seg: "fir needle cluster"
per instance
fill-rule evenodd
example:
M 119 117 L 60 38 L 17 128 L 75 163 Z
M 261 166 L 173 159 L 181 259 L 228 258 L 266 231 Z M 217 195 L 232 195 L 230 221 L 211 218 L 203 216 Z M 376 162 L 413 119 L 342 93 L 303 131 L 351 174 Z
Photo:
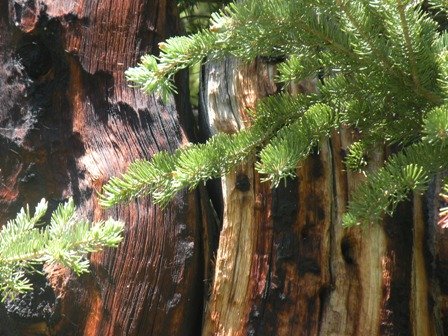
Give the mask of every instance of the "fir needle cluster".
M 408 197 L 411 191 L 424 192 L 432 175 L 447 169 L 448 95 L 448 34 L 439 21 L 446 16 L 448 9 L 447 1 L 385 0 L 247 0 L 228 5 L 222 12 L 212 14 L 210 27 L 192 35 L 172 38 L 160 44 L 161 53 L 158 57 L 144 56 L 138 66 L 127 71 L 128 79 L 146 92 L 157 92 L 165 99 L 174 92 L 173 76 L 180 70 L 206 60 L 221 59 L 230 55 L 248 61 L 258 56 L 286 58 L 278 67 L 278 82 L 285 83 L 319 75 L 323 78 L 315 93 L 296 97 L 285 93 L 261 100 L 252 112 L 253 120 L 251 127 L 234 135 L 217 134 L 204 144 L 196 144 L 179 150 L 172 154 L 159 153 L 149 161 L 136 161 L 120 178 L 114 178 L 105 186 L 101 197 L 103 205 L 110 206 L 137 196 L 151 194 L 155 202 L 164 205 L 182 188 L 195 188 L 200 182 L 226 174 L 239 164 L 255 154 L 259 157 L 256 168 L 275 187 L 282 179 L 295 174 L 297 168 L 313 149 L 334 130 L 342 126 L 356 128 L 362 140 L 348 149 L 347 169 L 363 170 L 366 164 L 367 152 L 373 148 L 391 145 L 398 149 L 377 172 L 368 173 L 366 182 L 354 193 L 343 223 L 348 226 L 380 220 L 383 215 L 392 213 L 398 202 Z
M 0 294 L 3 299 L 11 298 L 19 293 L 31 290 L 32 285 L 27 277 L 28 273 L 36 271 L 36 265 L 58 263 L 71 269 L 78 275 L 88 272 L 89 262 L 86 257 L 88 253 L 100 251 L 106 247 L 116 247 L 122 239 L 124 223 L 109 218 L 108 220 L 92 223 L 77 216 L 74 203 L 71 198 L 65 203 L 58 206 L 51 216 L 50 224 L 44 228 L 42 220 L 47 211 L 48 204 L 43 198 L 35 208 L 34 214 L 31 214 L 29 207 L 22 208 L 15 218 L 2 227 L 0 234 Z

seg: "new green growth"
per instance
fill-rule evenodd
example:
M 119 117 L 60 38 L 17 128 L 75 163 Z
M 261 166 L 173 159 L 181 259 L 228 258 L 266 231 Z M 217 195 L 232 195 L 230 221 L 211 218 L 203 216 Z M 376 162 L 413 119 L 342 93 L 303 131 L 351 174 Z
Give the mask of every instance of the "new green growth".
M 43 198 L 35 208 L 34 214 L 31 214 L 29 207 L 22 208 L 15 219 L 9 221 L 0 231 L 0 293 L 4 299 L 13 297 L 18 294 L 32 289 L 32 285 L 28 279 L 26 274 L 37 271 L 35 267 L 44 263 L 50 264 L 58 263 L 71 269 L 78 275 L 88 272 L 89 264 L 86 254 L 99 251 L 107 247 L 116 247 L 122 239 L 122 234 L 124 227 L 124 223 L 111 219 L 93 223 L 79 217 L 76 213 L 76 209 L 73 200 L 69 199 L 66 203 L 60 204 L 52 214 L 49 226 L 45 227 L 42 219 L 47 212 L 48 204 Z

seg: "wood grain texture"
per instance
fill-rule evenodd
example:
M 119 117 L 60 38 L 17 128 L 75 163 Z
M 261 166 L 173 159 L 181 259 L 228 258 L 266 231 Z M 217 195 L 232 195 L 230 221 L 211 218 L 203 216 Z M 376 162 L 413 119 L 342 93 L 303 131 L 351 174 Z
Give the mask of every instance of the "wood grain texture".
M 202 335 L 242 335 L 247 328 L 246 321 L 242 318 L 248 314 L 249 302 L 253 302 L 253 290 L 260 285 L 252 272 L 258 271 L 258 267 L 253 267 L 253 263 L 262 263 L 267 256 L 260 255 L 255 237 L 259 236 L 260 225 L 267 222 L 260 219 L 261 205 L 257 203 L 269 193 L 268 189 L 260 187 L 258 178 L 254 172 L 253 165 L 249 162 L 221 180 L 223 202 L 222 227 L 219 242 L 219 248 L 216 255 L 214 278 L 206 311 Z M 272 73 L 272 69 L 261 62 L 255 62 L 249 66 L 242 66 L 237 60 L 229 58 L 221 62 L 210 62 L 205 65 L 204 71 L 205 77 L 201 85 L 202 109 L 204 113 L 199 114 L 203 133 L 209 136 L 218 132 L 233 133 L 245 127 L 247 122 L 246 109 L 253 108 L 258 97 L 275 92 L 276 86 L 268 80 Z
M 446 301 L 437 299 L 438 307 L 431 304 L 439 288 L 428 273 L 431 263 L 428 232 L 431 221 L 424 208 L 436 209 L 437 201 L 423 207 L 420 197 L 400 205 L 392 218 L 385 218 L 383 223 L 345 229 L 340 225 L 351 193 L 364 179 L 363 174 L 347 171 L 344 162 L 347 147 L 359 137 L 349 129 L 342 128 L 321 144 L 318 152 L 303 162 L 297 171 L 297 178 L 271 191 L 268 185 L 260 183 L 252 164 L 240 167 L 222 181 L 223 208 L 223 224 L 216 261 L 216 270 L 211 294 L 207 306 L 203 335 L 427 335 L 443 334 L 446 327 L 440 328 L 440 317 L 446 315 Z M 249 96 L 251 108 L 256 99 L 276 91 L 270 79 L 275 72 L 275 67 L 266 67 L 259 59 L 255 64 L 243 65 L 231 58 L 218 64 L 212 63 L 205 66 L 202 90 L 203 108 L 202 126 L 212 134 L 218 130 L 231 133 L 245 126 L 243 111 Z M 388 153 L 379 147 L 370 159 L 368 170 L 372 171 L 381 166 Z M 434 253 L 443 260 L 443 232 L 440 228 L 432 237 L 439 243 Z M 247 176 L 251 187 L 243 193 L 236 187 L 239 174 Z M 310 89 L 310 81 L 289 89 L 294 93 Z M 435 274 L 441 269 L 438 265 L 434 270 Z
M 170 1 L 117 0 L 97 1 L 2 1 L 0 9 L 7 9 L 0 18 L 0 83 L 4 85 L 0 89 L 0 148 L 2 160 L 0 164 L 1 220 L 9 217 L 25 202 L 34 203 L 42 197 L 48 198 L 53 208 L 69 196 L 74 196 L 81 215 L 98 220 L 110 215 L 126 222 L 125 239 L 118 249 L 92 255 L 92 274 L 77 279 L 63 269 L 52 269 L 50 279 L 58 297 L 51 322 L 40 326 L 42 334 L 71 335 L 197 335 L 201 324 L 203 285 L 201 242 L 202 216 L 196 194 L 183 192 L 164 211 L 155 206 L 146 198 L 105 211 L 99 207 L 96 194 L 109 177 L 121 174 L 130 162 L 138 158 L 149 158 L 160 150 L 172 151 L 187 142 L 189 109 L 184 98 L 163 105 L 155 96 L 147 96 L 127 86 L 123 71 L 135 63 L 144 52 L 157 52 L 156 43 L 179 31 L 175 3 Z M 33 323 L 24 323 L 23 333 L 36 333 Z

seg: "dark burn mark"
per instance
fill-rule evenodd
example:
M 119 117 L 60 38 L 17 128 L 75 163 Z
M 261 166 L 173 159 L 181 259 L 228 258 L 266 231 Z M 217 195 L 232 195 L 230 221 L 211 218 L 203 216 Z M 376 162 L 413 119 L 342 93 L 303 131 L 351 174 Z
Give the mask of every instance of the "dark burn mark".
M 251 309 L 249 315 L 249 319 L 247 335 L 267 335 L 272 334 L 273 330 L 275 330 L 275 321 L 270 318 L 267 324 L 264 314 L 265 314 L 265 307 L 262 303 L 261 305 L 254 304 Z
M 310 296 L 306 301 L 306 307 L 307 317 L 305 321 L 306 325 L 307 326 L 303 329 L 311 332 L 310 333 L 312 333 L 312 331 L 316 329 L 316 322 L 314 318 L 313 318 L 319 310 L 319 298 L 316 296 Z
M 436 262 L 436 270 L 437 268 L 436 277 L 438 278 L 439 282 L 440 289 L 442 294 L 447 295 L 448 293 L 448 261 L 437 257 Z
M 297 214 L 297 200 L 289 200 L 283 199 L 283 203 L 277 204 L 275 210 L 272 215 L 274 219 L 275 227 L 273 228 L 280 230 L 283 228 L 290 227 L 294 224 Z
M 325 217 L 326 217 L 325 212 L 325 211 L 322 207 L 318 206 L 317 205 L 316 211 L 316 215 L 318 220 L 320 221 L 324 221 Z
M 314 228 L 315 230 L 315 224 L 309 219 L 307 219 L 307 221 L 304 225 L 300 231 L 300 236 L 303 240 L 302 244 L 303 243 L 306 243 L 307 240 L 313 238 Z
M 87 17 L 79 17 L 75 14 L 73 13 L 69 13 L 64 15 L 62 21 L 65 22 L 70 25 L 80 25 L 84 27 L 88 27 L 90 24 L 89 18 Z
M 298 272 L 299 276 L 303 276 L 309 273 L 317 276 L 321 274 L 321 268 L 319 263 L 316 259 L 312 258 L 303 257 L 303 259 L 301 258 L 298 262 L 297 264 L 298 268 Z
M 45 276 L 40 274 L 34 274 L 29 278 L 33 284 L 33 291 L 18 295 L 15 299 L 5 301 L 5 307 L 9 315 L 14 319 L 22 321 L 26 320 L 34 322 L 47 321 L 51 318 L 55 308 L 56 298 L 52 289 Z
M 288 231 L 280 233 L 276 240 L 275 246 L 276 246 L 277 253 L 276 257 L 277 261 L 281 260 L 290 259 L 294 256 L 294 251 L 297 251 L 297 244 L 295 241 L 294 236 L 292 231 L 288 230 Z
M 33 162 L 31 163 L 30 163 L 24 174 L 20 179 L 20 183 L 30 183 L 36 180 L 37 174 L 38 176 L 38 171 L 35 163 Z
M 442 317 L 441 320 L 442 325 L 442 329 L 444 332 L 445 335 L 448 330 L 448 310 L 447 312 L 444 308 L 441 312 Z M 442 333 L 441 335 L 443 335 Z
M 240 191 L 245 192 L 249 191 L 251 186 L 250 181 L 247 175 L 243 173 L 238 173 L 236 177 L 235 187 Z
M 76 157 L 79 157 L 85 154 L 85 148 L 84 143 L 79 132 L 74 132 L 70 137 L 68 140 L 69 151 L 71 149 Z
M 315 193 L 310 192 L 309 194 L 305 196 L 305 204 L 308 210 L 311 211 L 312 211 L 318 207 L 319 207 L 319 205 L 323 204 L 321 195 L 319 195 Z
M 9 317 L 7 311 L 2 303 L 1 305 L 0 303 L 0 335 L 3 336 L 16 336 L 20 335 L 18 329 L 17 324 L 14 320 Z
M 21 21 L 22 13 L 22 7 L 19 3 L 15 2 L 14 5 L 14 14 L 16 22 L 20 22 Z
M 316 179 L 317 179 L 323 176 L 324 176 L 324 167 L 322 162 L 320 159 L 318 154 L 316 153 L 312 155 L 312 167 L 311 165 L 312 177 Z
M 323 285 L 319 291 L 319 316 L 318 321 L 322 321 L 323 319 L 324 312 L 326 307 L 328 307 L 331 293 L 332 289 L 330 285 L 326 284 L 327 285 Z
M 24 69 L 31 79 L 37 79 L 45 75 L 52 67 L 52 56 L 50 50 L 44 45 L 40 39 L 30 39 L 26 38 L 22 45 L 17 49 L 17 54 Z
M 380 333 L 383 335 L 412 335 L 412 328 L 410 307 L 411 297 L 411 277 L 412 269 L 413 225 L 413 220 L 412 203 L 408 201 L 399 204 L 393 218 L 387 217 L 384 225 L 384 229 L 387 236 L 387 270 L 390 274 L 390 283 L 385 278 L 383 281 L 383 297 L 384 303 L 381 313 L 381 322 Z
M 353 243 L 350 238 L 351 237 L 346 236 L 342 238 L 340 248 L 341 246 L 341 253 L 344 260 L 348 265 L 352 265 L 355 264 L 354 249 Z
M 281 183 L 273 192 L 272 199 L 272 217 L 274 225 L 274 229 L 280 231 L 286 228 L 293 226 L 296 220 L 298 211 L 298 201 L 297 197 L 298 193 L 298 186 L 297 179 L 287 179 L 285 184 Z
M 276 64 L 280 63 L 285 62 L 287 58 L 286 55 L 279 55 L 277 56 L 259 56 L 259 59 L 268 64 Z
M 295 230 L 295 225 L 297 220 L 298 208 L 298 183 L 297 179 L 287 179 L 286 183 L 282 183 L 272 191 L 272 203 L 271 207 L 272 211 L 273 237 L 271 257 L 269 264 L 269 269 L 266 275 L 266 279 L 265 290 L 260 294 L 252 307 L 249 317 L 249 324 L 248 329 L 250 335 L 273 335 L 277 333 L 280 321 L 279 316 L 285 316 L 289 314 L 287 311 L 291 306 L 291 301 L 296 298 L 293 288 L 285 288 L 286 279 L 290 277 L 291 273 L 291 266 L 295 272 L 298 260 L 299 246 L 299 239 Z
M 35 28 L 35 24 L 37 23 L 40 12 L 41 7 L 36 7 L 36 0 L 15 0 L 13 6 L 10 7 L 11 11 L 9 14 L 14 23 L 18 26 L 23 30 L 29 32 Z

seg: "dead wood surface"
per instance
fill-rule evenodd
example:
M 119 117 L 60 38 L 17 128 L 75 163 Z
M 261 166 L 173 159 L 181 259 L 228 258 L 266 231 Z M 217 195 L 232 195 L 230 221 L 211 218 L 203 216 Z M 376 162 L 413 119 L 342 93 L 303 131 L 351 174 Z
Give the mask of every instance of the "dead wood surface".
M 179 31 L 173 3 L 165 0 L 39 1 L 0 0 L 0 224 L 13 216 L 24 203 L 35 203 L 45 195 L 53 208 L 70 196 L 74 197 L 83 215 L 97 220 L 109 214 L 127 222 L 126 238 L 119 249 L 92 256 L 92 275 L 77 279 L 62 269 L 52 269 L 51 282 L 59 298 L 52 317 L 14 322 L 21 335 L 235 335 L 448 335 L 448 232 L 436 223 L 437 194 L 441 187 L 435 182 L 427 196 L 416 195 L 408 202 L 401 205 L 396 214 L 379 225 L 342 229 L 341 219 L 351 192 L 363 178 L 361 174 L 347 172 L 343 163 L 346 149 L 356 137 L 350 130 L 340 129 L 297 169 L 297 178 L 274 190 L 260 182 L 250 161 L 222 180 L 220 191 L 213 184 L 211 194 L 223 222 L 216 254 L 212 251 L 217 232 L 206 223 L 212 216 L 203 193 L 200 202 L 194 193 L 180 193 L 164 212 L 143 199 L 105 211 L 98 206 L 96 193 L 110 176 L 119 174 L 135 158 L 148 157 L 163 149 L 173 150 L 185 143 L 192 133 L 191 117 L 185 103 L 186 91 L 166 105 L 127 87 L 123 74 L 145 52 L 156 52 L 156 43 Z M 204 69 L 202 125 L 208 136 L 218 131 L 234 132 L 246 126 L 245 108 L 254 106 L 256 99 L 276 92 L 278 88 L 271 82 L 276 68 L 260 60 L 248 66 L 229 59 L 220 63 L 210 63 Z M 386 152 L 380 148 L 370 164 L 373 169 L 384 161 Z M 201 303 L 204 295 L 208 298 L 206 307 Z M 211 281 L 210 293 L 203 287 Z
M 343 229 L 341 222 L 350 194 L 364 178 L 362 174 L 347 171 L 343 162 L 347 148 L 358 136 L 349 130 L 342 129 L 333 134 L 330 140 L 322 143 L 319 151 L 306 160 L 297 171 L 297 177 L 273 190 L 266 184 L 261 184 L 252 164 L 245 165 L 222 180 L 223 210 L 223 226 L 217 251 L 215 275 L 209 300 L 202 335 L 393 335 L 442 335 L 447 325 L 442 325 L 446 311 L 446 296 L 436 296 L 441 287 L 439 271 L 447 265 L 443 262 L 434 266 L 433 257 L 438 254 L 437 261 L 448 252 L 442 248 L 446 233 L 433 223 L 437 201 L 427 203 L 427 198 L 416 195 L 412 201 L 400 205 L 393 218 L 386 218 L 382 224 Z M 245 126 L 244 108 L 253 106 L 255 100 L 277 91 L 271 79 L 276 68 L 259 60 L 249 66 L 229 59 L 219 63 L 211 63 L 204 68 L 202 126 L 212 134 L 217 131 L 234 132 Z M 385 153 L 380 147 L 370 162 L 369 170 L 379 167 L 385 158 Z M 239 187 L 242 176 L 249 181 L 245 190 Z M 309 85 L 294 86 L 296 92 L 309 89 Z M 428 215 L 428 209 L 432 211 L 432 222 Z
M 136 63 L 142 54 L 157 51 L 156 44 L 179 31 L 175 1 L 158 0 L 38 1 L 0 0 L 0 218 L 2 224 L 25 203 L 35 204 L 42 196 L 48 198 L 52 208 L 70 196 L 74 197 L 82 215 L 97 220 L 110 215 L 126 222 L 125 240 L 118 249 L 92 255 L 92 274 L 78 279 L 60 269 L 51 270 L 51 282 L 58 298 L 51 321 L 22 321 L 22 334 L 69 335 L 194 335 L 200 331 L 203 288 L 200 246 L 201 214 L 195 193 L 180 193 L 164 212 L 145 198 L 105 211 L 99 207 L 97 193 L 109 177 L 120 174 L 136 158 L 149 158 L 160 150 L 173 150 L 186 143 L 189 117 L 189 108 L 181 96 L 176 105 L 173 99 L 166 106 L 153 96 L 148 96 L 128 87 L 123 71 Z M 185 85 L 184 78 L 178 84 Z

